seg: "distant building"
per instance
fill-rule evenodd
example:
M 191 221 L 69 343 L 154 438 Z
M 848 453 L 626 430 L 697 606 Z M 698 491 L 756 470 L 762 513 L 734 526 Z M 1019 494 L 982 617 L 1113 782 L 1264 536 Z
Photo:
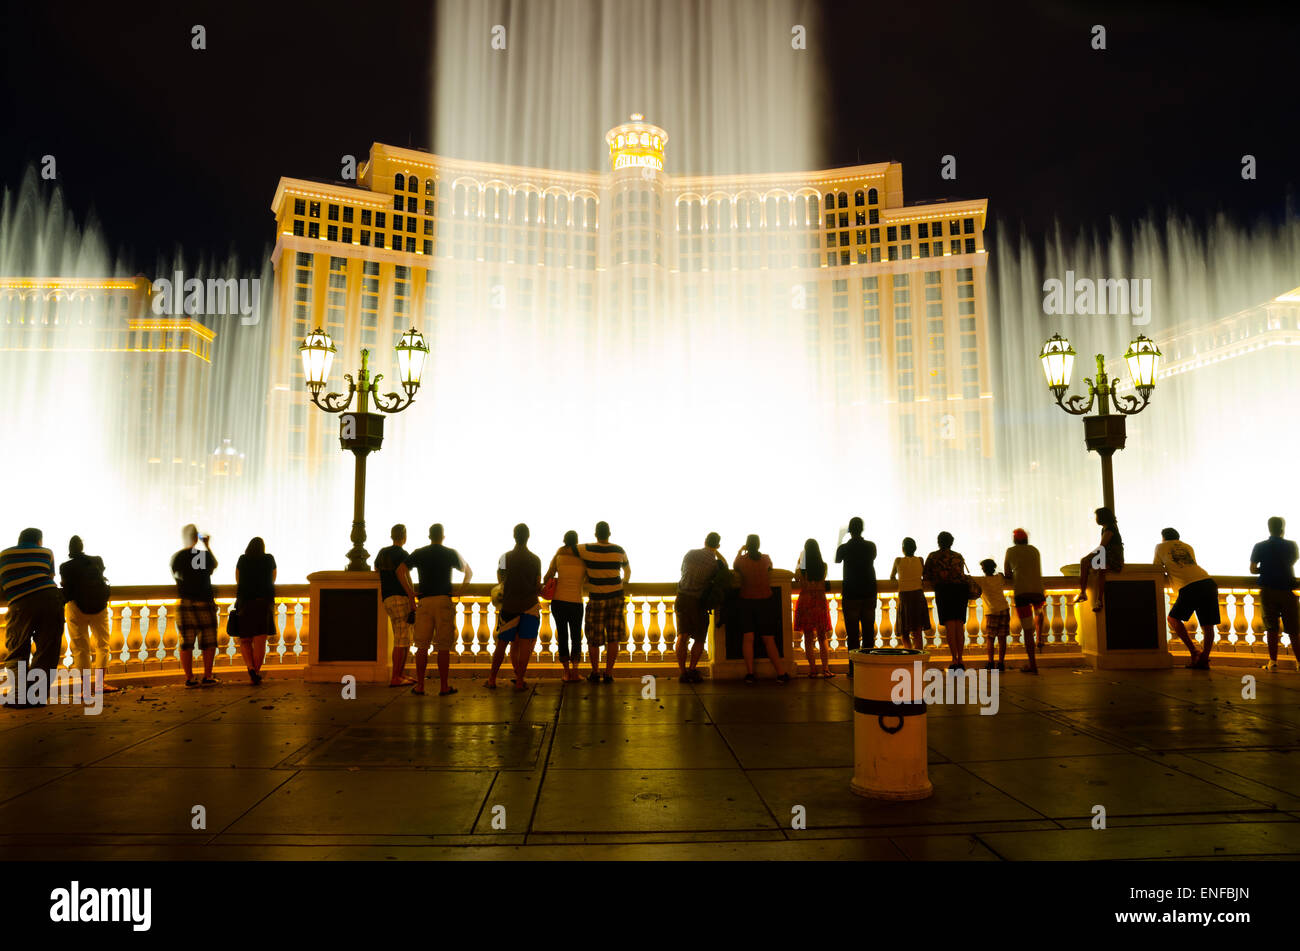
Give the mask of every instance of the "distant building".
M 635 346 L 672 320 L 725 311 L 737 314 L 779 313 L 804 324 L 805 355 L 822 386 L 821 405 L 882 407 L 900 454 L 920 460 L 953 450 L 990 458 L 993 446 L 984 242 L 985 199 L 906 206 L 899 162 L 780 174 L 674 177 L 664 170 L 668 133 L 637 115 L 606 133 L 610 164 L 606 172 L 582 172 L 463 161 L 375 142 L 353 185 L 281 178 L 272 201 L 276 230 L 268 459 L 287 459 L 312 469 L 336 450 L 334 425 L 308 405 L 296 346 L 317 325 L 332 335 L 349 371 L 361 346 L 385 353 L 412 324 L 437 347 L 439 314 L 491 313 L 494 295 L 505 294 L 516 314 L 545 314 L 580 340 Z

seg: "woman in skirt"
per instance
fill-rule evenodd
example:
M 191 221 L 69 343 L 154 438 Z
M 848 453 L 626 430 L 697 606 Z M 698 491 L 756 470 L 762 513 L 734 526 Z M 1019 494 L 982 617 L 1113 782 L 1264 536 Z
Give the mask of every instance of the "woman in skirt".
M 808 661 L 810 677 L 829 678 L 833 676 L 828 664 L 828 642 L 831 626 L 829 609 L 826 591 L 827 564 L 821 555 L 819 545 L 815 539 L 808 539 L 798 562 L 796 578 L 800 588 L 796 604 L 794 628 L 797 633 L 803 634 L 805 650 Z M 820 647 L 821 666 L 819 671 L 815 662 L 814 639 Z
M 896 631 L 901 638 L 903 646 L 920 650 L 925 649 L 925 633 L 932 630 L 931 618 L 924 591 L 922 578 L 924 561 L 916 555 L 916 542 L 910 536 L 902 540 L 903 556 L 895 559 L 890 578 L 898 582 L 898 601 Z
M 237 636 L 241 655 L 245 661 L 250 681 L 256 685 L 262 682 L 261 669 L 265 655 L 267 638 L 274 631 L 275 583 L 277 569 L 274 557 L 266 552 L 263 538 L 254 537 L 238 560 L 236 568 L 236 591 L 235 610 L 238 620 Z

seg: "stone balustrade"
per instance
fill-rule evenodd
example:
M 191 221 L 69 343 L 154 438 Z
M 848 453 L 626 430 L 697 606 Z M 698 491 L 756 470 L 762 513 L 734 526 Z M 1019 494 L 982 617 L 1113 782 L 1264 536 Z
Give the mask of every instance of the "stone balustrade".
M 110 676 L 129 677 L 180 671 L 175 591 L 172 585 L 114 587 L 110 610 Z M 641 667 L 676 667 L 675 584 L 635 583 L 628 586 L 628 641 L 619 663 Z M 1252 577 L 1219 577 L 1221 623 L 1214 650 L 1217 655 L 1258 655 L 1266 653 L 1262 615 Z M 276 633 L 267 640 L 266 670 L 300 671 L 307 659 L 309 588 L 304 584 L 281 584 L 277 586 Z M 456 621 L 460 636 L 452 661 L 454 669 L 487 668 L 494 648 L 495 609 L 490 605 L 490 584 L 464 586 L 456 602 Z M 1075 578 L 1047 577 L 1047 620 L 1045 657 L 1079 655 L 1078 625 L 1072 601 L 1078 587 Z M 226 634 L 226 622 L 234 597 L 234 585 L 216 586 L 219 622 L 219 643 L 216 668 L 243 669 L 235 641 Z M 898 598 L 896 583 L 880 581 L 877 617 L 877 647 L 901 647 L 895 628 Z M 544 668 L 560 664 L 549 604 L 543 602 L 534 662 Z M 839 603 L 839 582 L 830 582 L 830 604 L 833 628 L 830 644 L 832 661 L 847 663 L 845 627 Z M 986 642 L 982 608 L 978 600 L 970 603 L 966 625 L 968 651 L 981 649 Z M 932 593 L 926 592 L 934 628 L 925 641 L 937 660 L 948 654 L 934 616 Z M 1021 654 L 1019 617 L 1012 610 L 1009 653 Z M 801 638 L 795 634 L 794 656 L 803 663 Z M 1168 634 L 1173 653 L 1186 653 L 1180 642 Z M 1279 658 L 1289 656 L 1289 638 L 1284 633 Z M 65 633 L 63 658 L 66 665 L 72 661 Z M 714 649 L 711 638 L 702 663 L 709 663 Z M 1200 637 L 1194 619 L 1187 626 L 1194 636 Z M 0 626 L 5 618 L 0 607 Z

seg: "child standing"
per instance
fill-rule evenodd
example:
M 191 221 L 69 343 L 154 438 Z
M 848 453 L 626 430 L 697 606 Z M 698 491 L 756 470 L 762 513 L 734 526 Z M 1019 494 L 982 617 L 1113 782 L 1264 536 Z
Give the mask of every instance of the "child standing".
M 926 600 L 922 580 L 923 560 L 915 555 L 917 544 L 910 536 L 902 540 L 903 557 L 895 558 L 890 578 L 898 582 L 898 602 L 896 630 L 904 646 L 924 650 L 924 632 L 932 629 L 930 614 Z
M 828 665 L 828 639 L 831 628 L 826 590 L 827 565 L 821 555 L 819 545 L 815 539 L 808 539 L 799 560 L 796 577 L 800 587 L 796 605 L 794 630 L 804 635 L 804 644 L 809 666 L 809 676 L 827 678 L 833 677 Z M 820 646 L 821 668 L 819 672 L 815 663 L 814 638 Z
M 994 559 L 985 559 L 979 563 L 985 576 L 975 579 L 980 588 L 986 624 L 986 635 L 988 650 L 986 669 L 1005 671 L 1005 656 L 1009 631 L 1010 607 L 1005 595 L 1006 578 L 997 569 Z M 998 662 L 994 663 L 994 644 L 995 638 L 999 647 Z

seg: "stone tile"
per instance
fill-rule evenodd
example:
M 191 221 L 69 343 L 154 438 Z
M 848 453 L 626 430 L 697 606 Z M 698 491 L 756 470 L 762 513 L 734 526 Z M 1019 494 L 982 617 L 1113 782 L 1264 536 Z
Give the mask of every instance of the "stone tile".
M 575 691 L 565 695 L 560 711 L 560 722 L 565 723 L 613 724 L 618 723 L 710 723 L 707 706 L 692 694 L 660 695 L 655 699 L 642 699 L 639 694 L 583 694 Z
M 964 764 L 966 769 L 1043 814 L 1052 818 L 1091 816 L 1095 805 L 1103 805 L 1109 815 L 1168 814 L 1259 809 L 1259 803 L 1135 754 L 1124 753 L 1111 755 L 1062 757 Z
M 929 835 L 901 837 L 893 836 L 889 839 L 909 860 L 930 861 L 998 861 L 999 857 L 986 846 L 974 835 Z
M 471 833 L 495 774 L 489 771 L 365 770 L 303 770 L 292 778 L 225 831 L 236 834 L 308 834 L 327 835 L 345 832 L 356 836 L 462 834 Z
M 854 765 L 854 725 L 850 720 L 830 723 L 730 723 L 719 725 L 721 733 L 744 769 L 842 767 Z
M 437 697 L 437 680 L 427 683 L 428 692 L 423 698 L 406 691 L 365 722 L 371 724 L 422 723 L 516 723 L 524 720 L 544 722 L 553 720 L 560 701 L 558 691 L 552 691 L 549 696 L 537 696 L 531 691 L 516 693 L 507 686 L 493 691 L 467 686 L 462 682 L 452 681 L 459 693 L 445 697 Z
M 2 735 L 3 762 L 7 766 L 78 766 L 90 764 L 143 741 L 163 731 L 157 725 L 134 723 L 126 724 L 103 721 L 96 717 L 83 717 L 76 720 L 35 723 Z
M 305 695 L 297 692 L 285 692 L 277 695 L 269 692 L 248 692 L 244 697 L 198 718 L 204 722 L 240 722 L 333 723 L 340 724 L 361 722 L 371 718 L 397 698 L 392 694 L 378 694 L 379 690 L 386 688 L 362 684 L 356 699 L 344 700 L 340 697 L 338 687 L 326 685 L 332 696 L 317 690 Z
M 315 723 L 252 723 L 224 721 L 187 723 L 157 735 L 101 761 L 100 765 L 130 767 L 190 767 L 213 766 L 267 768 L 274 766 L 311 744 L 322 742 L 340 730 L 341 726 Z
M 548 771 L 532 829 L 542 832 L 643 832 L 774 828 L 774 821 L 741 769 L 703 769 L 691 770 L 655 769 L 647 770 L 624 770 Z
M 1085 711 L 1067 711 L 1068 720 L 1091 732 L 1102 732 L 1120 738 L 1140 748 L 1159 750 L 1178 750 L 1241 747 L 1300 746 L 1300 727 L 1258 717 L 1245 706 L 1196 706 L 1176 707 L 1154 704 L 1140 712 L 1129 710 Z
M 1113 825 L 1105 830 L 1075 829 L 987 833 L 980 836 L 981 840 L 1001 858 L 1018 861 L 1122 860 L 1207 857 L 1224 858 L 1235 856 L 1249 857 L 1266 854 L 1294 854 L 1300 851 L 1300 823 L 1238 822 L 1230 823 L 1126 827 Z
M 544 773 L 540 770 L 528 771 L 502 770 L 496 774 L 473 831 L 478 834 L 499 837 L 520 837 L 521 845 L 531 823 Z
M 928 771 L 935 792 L 930 798 L 908 802 L 890 802 L 859 797 L 849 790 L 854 769 L 759 770 L 748 774 L 773 814 L 786 823 L 794 805 L 806 806 L 808 829 L 905 825 L 924 825 L 965 822 L 1042 819 L 1041 815 L 975 776 L 961 766 L 950 764 L 935 764 Z
M 465 769 L 530 768 L 538 765 L 546 730 L 543 724 L 466 724 L 452 723 L 359 725 L 346 728 L 329 741 L 297 758 L 293 765 L 317 767 L 424 767 Z
M 289 774 L 269 770 L 217 768 L 155 769 L 98 767 L 77 770 L 0 805 L 0 834 L 25 833 L 42 822 L 52 836 L 83 836 L 108 833 L 135 834 L 168 834 L 182 836 L 185 844 L 198 844 L 231 823 L 286 779 Z M 192 808 L 200 804 L 206 809 L 206 830 L 192 829 Z
M 702 700 L 712 719 L 719 723 L 773 723 L 850 721 L 853 715 L 852 697 L 838 691 L 807 692 L 778 695 L 776 691 L 786 689 L 775 687 L 765 691 L 752 686 L 749 693 L 720 693 L 701 696 Z
M 48 767 L 27 767 L 25 768 L 0 768 L 0 802 L 10 799 L 68 773 L 69 769 Z
M 570 723 L 562 721 L 556 728 L 549 763 L 550 769 L 679 769 L 734 768 L 738 762 L 714 725 L 691 723 Z M 576 776 L 568 781 L 581 782 Z
M 1300 796 L 1300 750 L 1239 750 L 1198 752 L 1187 754 L 1187 758 L 1205 763 L 1217 770 L 1229 772 L 1281 793 L 1284 800 L 1280 808 L 1296 808 L 1300 803 L 1296 801 Z
M 927 720 L 927 742 L 930 747 L 955 762 L 1020 759 L 1024 758 L 1071 755 L 1091 755 L 1119 752 L 1117 747 L 1084 734 L 1063 724 L 1033 713 L 1001 713 L 980 717 L 939 717 Z

